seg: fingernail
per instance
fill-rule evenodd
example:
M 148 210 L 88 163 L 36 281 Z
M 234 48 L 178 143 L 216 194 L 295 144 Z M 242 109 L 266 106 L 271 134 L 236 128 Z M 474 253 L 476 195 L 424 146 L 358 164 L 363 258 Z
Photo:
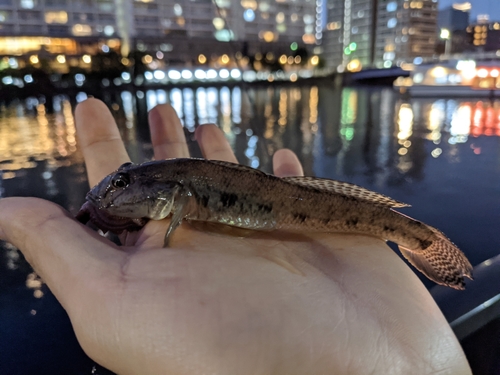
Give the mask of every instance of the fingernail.
M 162 117 L 160 111 L 159 112 L 156 106 L 149 111 L 149 116 L 150 124 L 153 120 L 154 121 L 162 120 Z

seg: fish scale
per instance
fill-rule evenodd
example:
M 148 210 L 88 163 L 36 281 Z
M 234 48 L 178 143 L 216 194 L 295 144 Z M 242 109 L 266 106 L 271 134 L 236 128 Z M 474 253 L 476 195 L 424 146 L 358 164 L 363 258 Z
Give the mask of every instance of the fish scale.
M 291 231 L 352 233 L 368 235 L 395 242 L 407 260 L 434 282 L 458 289 L 464 289 L 464 277 L 472 278 L 472 267 L 463 253 L 439 230 L 396 211 L 392 208 L 409 206 L 389 197 L 349 183 L 311 177 L 292 177 L 280 178 L 249 167 L 227 162 L 201 159 L 187 158 L 147 162 L 139 165 L 127 163 L 98 183 L 87 195 L 87 200 L 77 216 L 83 222 L 90 221 L 103 230 L 119 231 L 124 230 L 137 230 L 149 220 L 160 220 L 170 215 L 172 219 L 165 236 L 165 246 L 167 246 L 175 230 L 183 220 L 213 222 L 253 230 L 271 230 L 278 229 Z

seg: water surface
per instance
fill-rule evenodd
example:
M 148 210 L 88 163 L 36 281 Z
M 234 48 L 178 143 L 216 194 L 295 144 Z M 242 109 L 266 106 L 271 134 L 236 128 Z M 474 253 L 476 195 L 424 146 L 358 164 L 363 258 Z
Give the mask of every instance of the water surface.
M 304 165 L 306 175 L 338 179 L 358 184 L 411 204 L 404 212 L 444 231 L 465 253 L 473 266 L 500 253 L 499 218 L 497 211 L 500 202 L 500 101 L 469 99 L 404 99 L 387 88 L 351 88 L 337 89 L 319 86 L 270 87 L 257 89 L 234 87 L 104 93 L 102 98 L 112 110 L 132 159 L 138 163 L 150 158 L 152 153 L 147 124 L 147 111 L 158 103 L 170 102 L 182 119 L 193 155 L 200 156 L 197 146 L 191 139 L 197 125 L 209 122 L 217 123 L 226 135 L 240 162 L 270 172 L 272 153 L 285 146 L 295 151 Z M 73 112 L 75 104 L 87 96 L 81 92 L 76 98 L 55 97 L 50 108 L 37 97 L 0 108 L 0 196 L 35 196 L 54 201 L 74 213 L 79 209 L 88 188 L 83 161 L 76 142 Z M 15 248 L 4 243 L 0 255 L 0 361 L 2 373 L 15 374 L 38 373 L 67 374 L 91 374 L 93 363 L 79 348 L 65 312 Z

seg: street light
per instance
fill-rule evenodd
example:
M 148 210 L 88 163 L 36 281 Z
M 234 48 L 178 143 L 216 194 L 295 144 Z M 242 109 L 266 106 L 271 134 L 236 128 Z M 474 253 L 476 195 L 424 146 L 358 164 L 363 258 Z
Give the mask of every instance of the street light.
M 444 40 L 445 40 L 445 48 L 444 55 L 448 57 L 451 51 L 451 35 L 450 30 L 446 29 L 447 28 L 442 28 L 440 32 L 440 38 Z

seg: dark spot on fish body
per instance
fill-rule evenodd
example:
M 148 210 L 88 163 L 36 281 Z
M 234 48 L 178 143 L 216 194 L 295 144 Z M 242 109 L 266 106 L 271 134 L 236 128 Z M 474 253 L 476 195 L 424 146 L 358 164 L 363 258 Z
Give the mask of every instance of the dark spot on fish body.
M 347 226 L 352 227 L 356 227 L 358 223 L 358 218 L 351 218 L 346 221 Z
M 386 232 L 393 232 L 396 230 L 393 228 L 388 226 L 384 226 L 383 231 Z
M 220 198 L 221 204 L 222 202 L 223 207 L 231 207 L 235 205 L 238 200 L 238 196 L 236 194 L 230 193 L 221 193 Z
M 332 220 L 329 218 L 325 218 L 320 221 L 326 226 L 331 223 Z
M 197 196 L 197 199 L 199 204 L 204 207 L 208 207 L 209 197 L 210 196 L 204 195 L 200 196 Z
M 266 213 L 271 213 L 273 208 L 274 207 L 270 204 L 258 204 L 257 207 L 259 212 Z
M 293 215 L 294 219 L 295 219 L 301 223 L 304 223 L 307 218 L 307 216 L 305 214 L 301 213 L 293 213 Z
M 420 240 L 420 243 L 421 249 L 427 249 L 428 247 L 432 245 L 432 241 L 426 240 Z

